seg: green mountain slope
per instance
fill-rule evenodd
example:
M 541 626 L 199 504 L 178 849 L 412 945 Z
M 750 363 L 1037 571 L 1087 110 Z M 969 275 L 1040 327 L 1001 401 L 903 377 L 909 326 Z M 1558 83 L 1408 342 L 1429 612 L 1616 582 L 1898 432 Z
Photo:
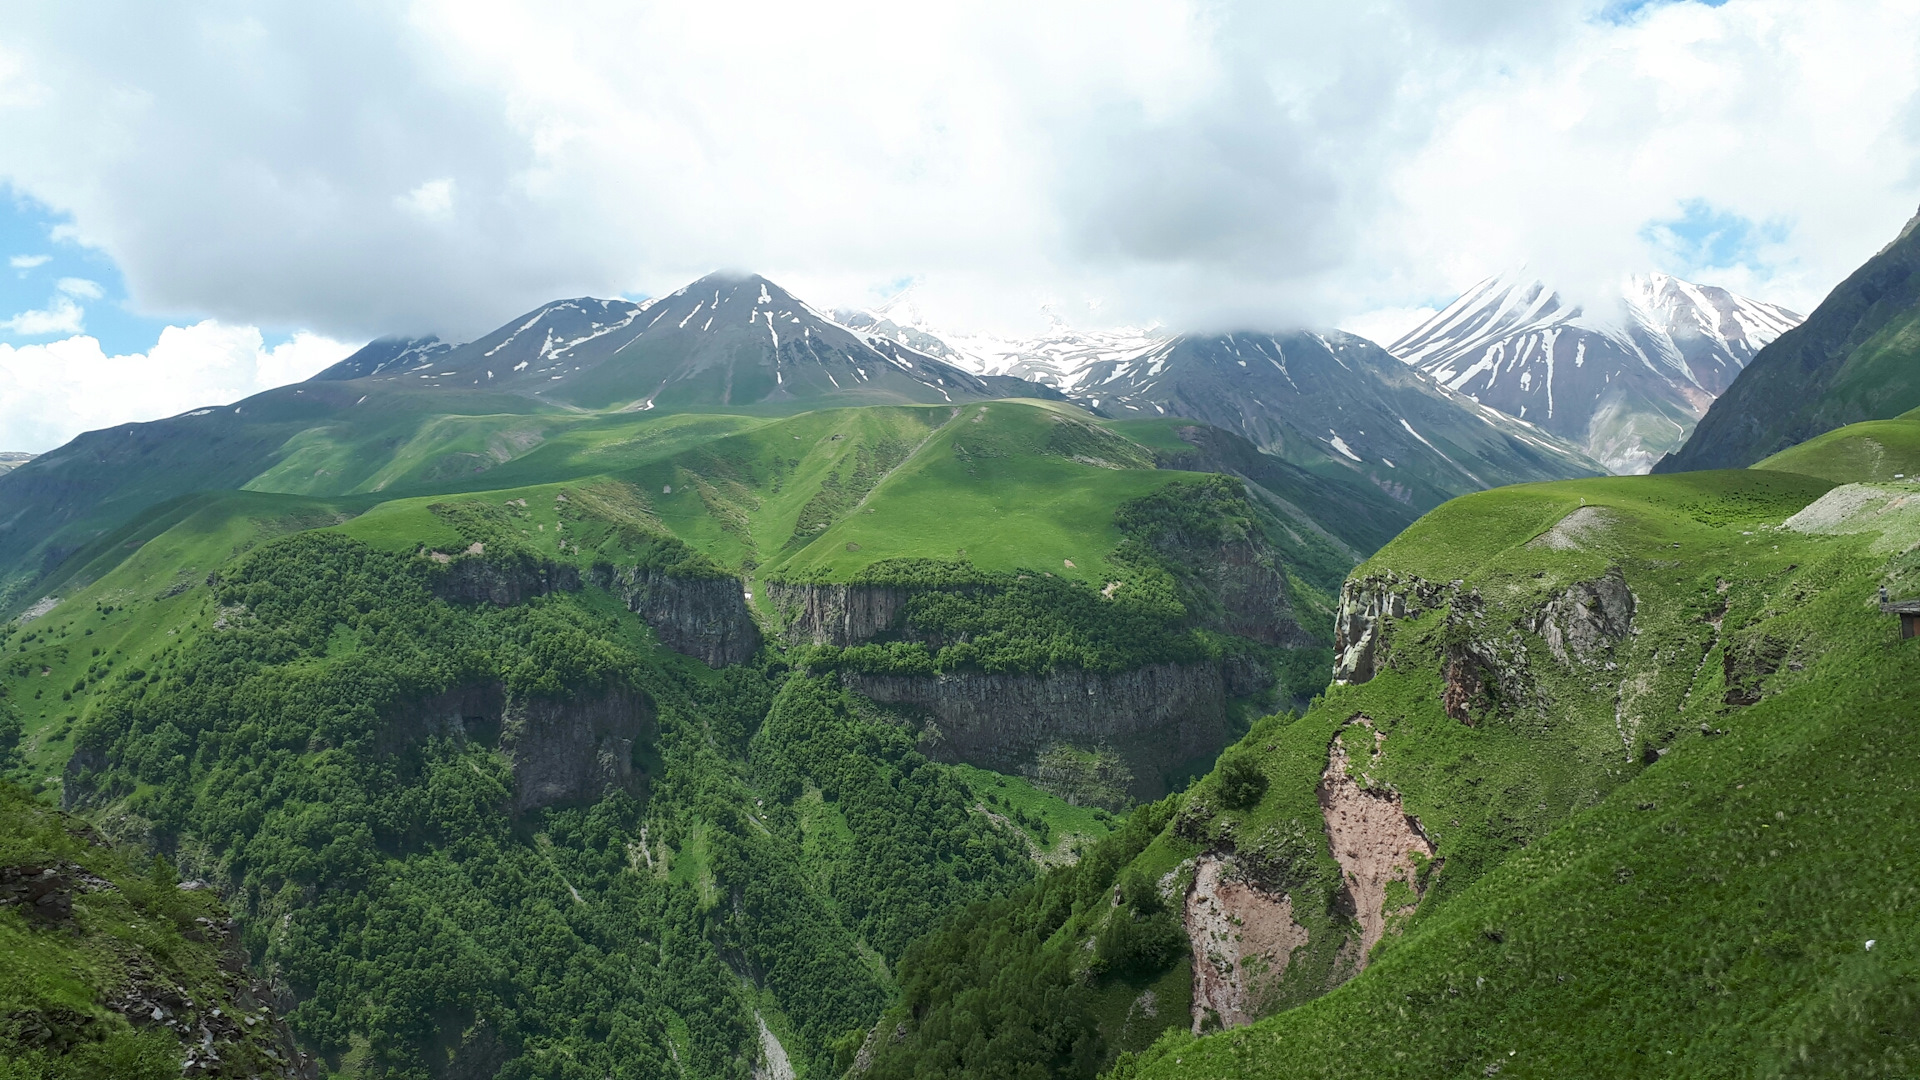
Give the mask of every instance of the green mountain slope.
M 1806 320 L 1758 353 L 1724 394 L 1715 401 L 1682 448 L 1656 464 L 1655 473 L 1743 467 L 1830 430 L 1854 422 L 1894 417 L 1920 406 L 1920 232 L 1916 216 L 1889 245 L 1833 290 Z
M 1167 1030 L 1151 1050 L 1120 1060 L 1121 1076 L 1500 1076 L 1903 1075 L 1919 1064 L 1914 856 L 1898 824 L 1915 813 L 1916 744 L 1903 735 L 1911 643 L 1874 604 L 1877 588 L 1920 594 L 1919 522 L 1895 509 L 1916 484 L 1871 491 L 1778 472 L 1746 471 L 1537 484 L 1460 498 L 1429 515 L 1355 572 L 1343 593 L 1340 684 L 1303 716 L 1262 720 L 1206 781 L 1141 821 L 1158 834 L 1115 847 L 1097 881 L 1056 875 L 1011 900 L 976 910 L 918 947 L 899 967 L 905 1001 L 882 1021 L 869 1066 L 873 1075 L 1090 1074 Z M 1184 1003 L 1171 989 L 1197 967 Z
M 1894 419 L 1858 423 L 1839 428 L 1782 451 L 1758 463 L 1753 467 L 1820 477 L 1839 483 L 1920 478 L 1920 414 L 1910 413 Z
M 0 781 L 0 1017 L 0 1077 L 57 1080 L 102 1077 L 166 1080 L 183 1075 L 313 1076 L 313 1063 L 302 1056 L 276 1013 L 274 988 L 245 974 L 228 915 L 203 883 L 181 883 L 164 861 L 109 843 L 86 823 L 38 802 L 10 782 Z
M 329 1069 L 346 1076 L 550 1075 L 577 1066 L 597 1075 L 743 1077 L 783 1059 L 802 1077 L 837 1075 L 897 991 L 894 970 L 907 945 L 953 911 L 1009 893 L 1100 839 L 1132 789 L 1164 790 L 1174 768 L 1202 768 L 1247 716 L 1324 684 L 1331 590 L 1395 504 L 1357 499 L 1257 452 L 1236 465 L 1286 493 L 1175 467 L 1203 464 L 1192 426 L 1112 425 L 1060 403 L 996 401 L 964 406 L 867 407 L 771 417 L 588 416 L 479 476 L 528 482 L 482 490 L 369 490 L 368 472 L 339 482 L 360 492 L 233 491 L 186 495 L 147 509 L 69 561 L 53 602 L 33 606 L 0 637 L 0 696 L 13 775 L 214 883 L 233 906 L 247 960 L 275 977 L 294 1031 Z M 942 671 L 885 675 L 911 691 L 958 678 L 1032 694 L 1093 685 L 1095 720 L 1136 717 L 1149 744 L 1177 730 L 1190 765 L 1067 727 L 996 757 L 906 699 L 882 705 L 852 689 L 888 648 L 932 646 Z M 905 571 L 900 614 L 846 649 L 812 644 L 773 600 Z M 1191 697 L 1168 717 L 1117 692 L 1149 668 Z M 1367 508 L 1346 536 L 1316 524 L 1341 500 Z M 469 417 L 475 429 L 524 424 L 532 413 Z

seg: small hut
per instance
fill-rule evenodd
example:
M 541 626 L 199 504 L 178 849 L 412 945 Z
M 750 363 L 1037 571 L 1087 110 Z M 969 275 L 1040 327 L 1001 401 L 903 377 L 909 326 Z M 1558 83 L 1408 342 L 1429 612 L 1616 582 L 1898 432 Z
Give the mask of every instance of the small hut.
M 1899 615 L 1901 628 L 1901 637 L 1905 639 L 1920 636 L 1920 598 L 1888 602 L 1884 601 L 1879 605 L 1883 612 Z

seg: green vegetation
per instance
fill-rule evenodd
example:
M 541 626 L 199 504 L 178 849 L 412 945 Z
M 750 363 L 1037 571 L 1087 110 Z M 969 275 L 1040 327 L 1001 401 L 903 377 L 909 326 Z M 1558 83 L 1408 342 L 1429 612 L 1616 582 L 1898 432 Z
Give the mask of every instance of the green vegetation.
M 1187 973 L 1157 978 L 1165 953 L 1184 950 L 1184 940 L 1168 939 L 1166 911 L 1153 901 L 1158 891 L 1135 880 L 1128 892 L 1133 902 L 1116 908 L 1110 896 L 1123 871 L 1166 824 L 1175 805 L 1171 799 L 1137 808 L 1121 829 L 1096 844 L 1084 858 L 1005 898 L 969 907 L 936 933 L 912 945 L 899 964 L 901 997 L 875 1030 L 905 1032 L 874 1041 L 871 1075 L 874 1079 L 1027 1075 L 1090 1075 L 1118 1049 L 1150 1041 L 1165 1025 L 1132 1007 L 1144 992 L 1154 993 L 1160 1017 L 1185 1014 Z M 1103 939 L 1106 952 L 1081 948 L 1080 941 Z
M 1920 1064 L 1910 1033 L 1920 1021 L 1919 964 L 1908 936 L 1920 899 L 1899 823 L 1915 814 L 1915 755 L 1903 731 L 1910 643 L 1872 604 L 1882 582 L 1897 596 L 1920 593 L 1915 520 L 1839 496 L 1791 531 L 1779 525 L 1829 489 L 1830 481 L 1778 472 L 1747 471 L 1538 484 L 1466 497 L 1438 509 L 1355 572 L 1357 587 L 1399 591 L 1410 611 L 1387 622 L 1373 679 L 1331 689 L 1305 716 L 1263 719 L 1205 780 L 1170 801 L 1156 836 L 1133 845 L 1108 878 L 1101 923 L 1036 922 L 1036 897 L 1076 879 L 1057 871 L 1015 901 L 958 917 L 901 962 L 902 987 L 930 987 L 901 1018 L 907 1034 L 877 1061 L 895 1075 L 1014 1074 L 1089 1076 L 1113 1063 L 1116 1077 L 1905 1075 Z M 1180 896 L 1191 858 L 1220 852 L 1269 895 L 1285 894 L 1305 936 L 1252 1026 L 1195 1039 L 1185 1012 L 1160 1016 L 1144 1052 L 1126 1023 L 1141 1015 L 1085 1005 L 1104 984 L 1094 966 L 1145 927 L 1153 907 L 1140 882 Z M 1385 882 L 1385 934 L 1356 978 L 1338 957 L 1359 932 L 1321 817 L 1329 746 L 1338 740 L 1357 784 L 1402 802 L 1436 850 L 1408 855 L 1407 876 Z M 1621 609 L 1598 594 L 1612 572 L 1632 591 L 1631 633 L 1615 637 L 1571 629 Z M 1143 948 L 1136 980 L 1188 967 Z M 981 941 L 1011 943 L 977 964 L 971 950 Z M 1472 692 L 1448 713 L 1449 685 Z
M 950 915 L 1025 894 L 1041 867 L 1076 865 L 1117 829 L 1131 776 L 1110 748 L 1055 745 L 1025 778 L 927 760 L 915 725 L 843 689 L 829 670 L 884 662 L 1029 672 L 1238 657 L 1277 669 L 1293 697 L 1324 686 L 1328 650 L 1255 644 L 1200 562 L 1240 543 L 1308 625 L 1324 625 L 1344 549 L 1284 507 L 1249 501 L 1239 481 L 1154 467 L 1156 451 L 1067 406 L 1025 402 L 832 410 L 779 418 L 566 414 L 500 408 L 495 398 L 430 418 L 376 399 L 364 417 L 317 426 L 292 395 L 233 431 L 271 447 L 212 480 L 253 489 L 182 495 L 118 519 L 86 518 L 94 538 L 29 596 L 49 597 L 0 635 L 0 771 L 215 884 L 238 918 L 237 946 L 292 1002 L 290 1030 L 338 1076 L 418 1077 L 495 1069 L 504 1077 L 677 1075 L 744 1078 L 763 1062 L 762 1023 L 804 1078 L 837 1075 L 904 993 L 895 976 L 908 950 Z M 815 579 L 912 585 L 910 622 L 928 640 L 813 651 L 796 672 L 776 650 L 720 672 L 665 649 L 649 625 L 600 587 L 617 569 L 695 582 Z M 1130 878 L 1119 917 L 1086 900 L 1071 925 L 1090 944 L 1064 969 L 1095 982 L 1083 1004 L 1112 1039 L 1092 1061 L 1144 1046 L 1186 1007 L 1176 903 Z M 583 750 L 526 737 L 541 720 L 602 732 Z M 450 600 L 471 581 L 512 583 L 510 604 Z M 577 786 L 537 799 L 526 777 L 550 766 Z M 1109 889 L 1124 860 L 1107 854 L 1087 872 Z M 1167 1004 L 1153 1019 L 1133 1007 L 1146 988 Z M 1285 551 L 1313 553 L 1307 581 Z
M 85 823 L 45 806 L 14 785 L 0 780 L 0 969 L 0 1076 L 8 1080 L 92 1080 L 105 1077 L 163 1080 L 179 1076 L 203 1025 L 210 1025 L 223 1064 L 242 1073 L 271 1074 L 292 1048 L 256 986 L 232 969 L 226 914 L 208 890 L 183 888 L 164 860 L 109 845 Z
M 1896 419 L 1865 422 L 1838 428 L 1776 454 L 1756 464 L 1754 468 L 1810 475 L 1839 483 L 1920 478 L 1920 416 L 1911 413 Z
M 1883 580 L 1898 591 L 1920 571 L 1912 555 L 1876 553 L 1874 536 L 1790 533 L 1777 526 L 1827 486 L 1778 473 L 1747 472 L 1568 482 L 1470 496 L 1439 510 L 1360 569 L 1443 581 L 1459 576 L 1472 591 L 1394 625 L 1389 669 L 1363 685 L 1340 688 L 1287 731 L 1314 747 L 1338 733 L 1372 780 L 1398 792 L 1434 839 L 1440 858 L 1415 915 L 1380 945 L 1370 969 L 1338 990 L 1240 1031 L 1198 1040 L 1175 1034 L 1119 1070 L 1124 1076 L 1459 1076 L 1497 1068 L 1501 1075 L 1901 1075 L 1914 1067 L 1915 961 L 1901 928 L 1914 922 L 1913 861 L 1887 825 L 1914 813 L 1909 744 L 1899 738 L 1907 645 L 1869 602 Z M 1527 623 L 1556 592 L 1617 567 L 1635 594 L 1634 636 L 1611 645 L 1607 663 L 1560 662 Z M 1519 627 L 1526 696 L 1492 704 L 1463 724 L 1440 709 L 1448 648 L 1499 637 Z M 1268 802 L 1310 789 L 1324 759 L 1279 757 Z M 1374 754 L 1357 738 L 1356 713 L 1385 735 Z M 1565 527 L 1585 505 L 1585 528 Z
M 507 1075 L 548 1076 L 563 1059 L 621 1075 L 654 1075 L 678 1062 L 694 1076 L 740 1076 L 760 1052 L 754 1010 L 768 1008 L 790 1054 L 816 1076 L 845 1036 L 862 1034 L 892 993 L 888 964 L 943 911 L 1014 887 L 1032 875 L 1026 840 L 973 808 L 979 800 L 957 770 L 925 761 L 902 730 L 827 683 L 741 667 L 715 673 L 651 646 L 646 628 L 595 593 L 561 594 L 506 608 L 462 607 L 432 597 L 440 563 L 322 529 L 267 544 L 226 570 L 207 608 L 221 620 L 117 679 L 78 731 L 85 768 L 71 774 L 69 795 L 109 803 L 120 826 L 180 842 L 180 857 L 234 896 L 251 954 L 285 973 L 299 999 L 294 1028 L 345 1075 L 424 1075 L 442 1063 L 502 1060 Z M 546 699 L 583 708 L 638 693 L 658 714 L 632 750 L 651 791 L 644 803 L 619 790 L 593 801 L 511 813 L 517 748 L 489 723 L 440 726 L 416 703 L 451 690 L 499 685 L 509 705 Z M 486 512 L 439 515 L 455 532 L 504 527 L 488 501 Z M 765 991 L 765 1002 L 740 988 L 747 974 Z

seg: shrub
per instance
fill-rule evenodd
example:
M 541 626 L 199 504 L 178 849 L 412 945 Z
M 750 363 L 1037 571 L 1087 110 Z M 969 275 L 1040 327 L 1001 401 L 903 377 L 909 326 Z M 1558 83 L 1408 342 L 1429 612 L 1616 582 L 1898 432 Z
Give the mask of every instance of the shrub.
M 1239 752 L 1225 756 L 1219 766 L 1221 802 L 1229 809 L 1244 809 L 1256 805 L 1264 795 L 1268 786 L 1268 779 L 1256 758 L 1251 753 Z

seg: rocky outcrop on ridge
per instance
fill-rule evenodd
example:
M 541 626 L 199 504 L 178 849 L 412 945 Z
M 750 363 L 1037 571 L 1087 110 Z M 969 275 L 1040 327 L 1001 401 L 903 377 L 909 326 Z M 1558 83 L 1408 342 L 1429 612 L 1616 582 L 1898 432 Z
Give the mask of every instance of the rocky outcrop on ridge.
M 765 586 L 772 607 L 782 615 L 787 643 L 852 647 L 887 633 L 903 631 L 904 609 L 916 591 L 911 587 L 875 584 L 797 584 L 769 581 Z
M 458 558 L 435 554 L 444 563 L 432 582 L 435 595 L 450 601 L 510 606 L 556 592 L 572 592 L 588 583 L 616 594 L 630 610 L 640 615 L 667 647 L 717 668 L 746 661 L 758 650 L 762 637 L 749 609 L 740 580 L 729 576 L 697 577 L 672 575 L 655 569 L 600 564 L 584 575 L 577 566 L 518 554 L 501 557 L 486 555 L 482 545 L 476 544 Z
M 1384 664 L 1389 647 L 1391 620 L 1410 618 L 1439 605 L 1449 590 L 1457 590 L 1461 582 L 1443 585 L 1390 571 L 1350 578 L 1343 585 L 1335 622 L 1335 659 L 1334 682 L 1340 686 L 1368 682 Z
M 577 567 L 520 554 L 506 557 L 485 557 L 482 550 L 475 550 L 472 554 L 447 561 L 432 583 L 435 595 L 448 601 L 468 603 L 490 603 L 501 607 L 516 605 L 549 593 L 577 591 L 581 586 L 581 576 Z
M 630 610 L 640 615 L 669 649 L 700 659 L 714 669 L 747 661 L 761 646 L 761 635 L 749 609 L 741 581 L 731 576 L 703 577 L 679 577 L 648 568 L 622 567 L 596 567 L 590 576 L 592 583 L 617 595 Z

